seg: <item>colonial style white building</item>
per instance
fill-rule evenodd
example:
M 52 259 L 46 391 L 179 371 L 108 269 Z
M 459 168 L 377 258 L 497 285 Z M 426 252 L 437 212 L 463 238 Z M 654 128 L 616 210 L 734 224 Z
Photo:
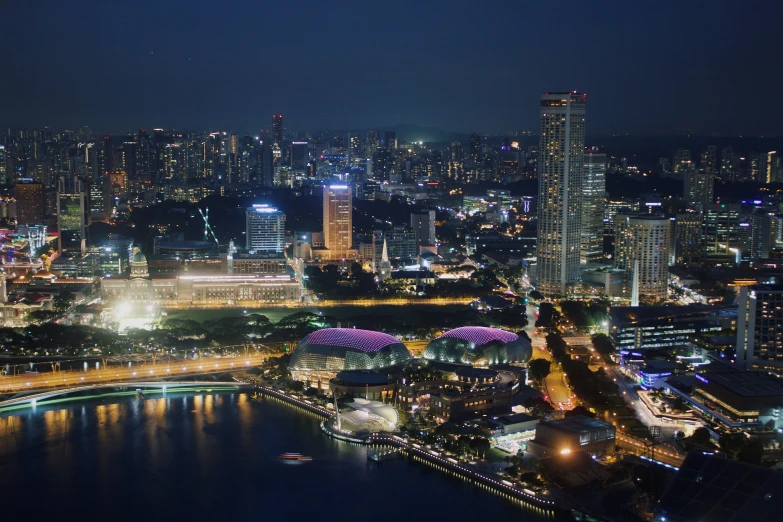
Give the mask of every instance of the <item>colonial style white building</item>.
M 101 295 L 103 300 L 110 300 L 140 302 L 157 305 L 194 304 L 217 304 L 237 305 L 257 303 L 270 304 L 285 304 L 299 302 L 302 293 L 300 284 L 291 276 L 283 274 L 255 275 L 174 276 L 150 276 L 146 257 L 138 250 L 132 258 L 130 275 L 126 277 L 108 277 L 101 280 Z

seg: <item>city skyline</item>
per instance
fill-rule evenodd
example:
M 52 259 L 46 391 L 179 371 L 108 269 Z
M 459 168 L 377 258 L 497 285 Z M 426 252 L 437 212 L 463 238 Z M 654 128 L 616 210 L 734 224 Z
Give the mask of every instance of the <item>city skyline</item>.
M 781 5 L 751 5 L 740 8 L 718 1 L 712 8 L 675 4 L 648 7 L 615 3 L 590 11 L 580 7 L 557 19 L 559 31 L 554 39 L 547 32 L 556 18 L 545 6 L 509 5 L 500 10 L 472 5 L 401 5 L 394 11 L 370 4 L 339 9 L 306 2 L 293 5 L 235 5 L 226 11 L 225 23 L 216 22 L 206 3 L 173 1 L 160 5 L 136 6 L 132 11 L 116 5 L 89 2 L 77 11 L 66 5 L 51 5 L 41 14 L 22 2 L 4 5 L 1 42 L 14 53 L 6 53 L 6 70 L 26 72 L 0 87 L 2 126 L 71 128 L 86 125 L 109 134 L 140 126 L 175 128 L 223 128 L 242 133 L 268 127 L 270 114 L 284 114 L 291 129 L 377 128 L 411 123 L 464 133 L 536 128 L 535 100 L 543 91 L 576 90 L 590 94 L 592 116 L 589 134 L 668 134 L 779 135 L 780 107 L 741 103 L 781 81 L 783 68 L 777 67 L 774 49 L 783 47 L 773 22 L 780 19 Z

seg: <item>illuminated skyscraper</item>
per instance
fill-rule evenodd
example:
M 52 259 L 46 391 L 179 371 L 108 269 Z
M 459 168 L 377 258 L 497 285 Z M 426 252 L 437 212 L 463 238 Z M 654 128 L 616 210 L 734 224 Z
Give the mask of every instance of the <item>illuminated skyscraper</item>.
M 59 180 L 57 197 L 58 233 L 58 249 L 61 255 L 84 256 L 86 248 L 87 234 L 89 227 L 89 193 L 83 182 L 78 179 L 64 176 Z
M 363 166 L 367 157 L 365 154 L 365 150 L 363 145 L 361 139 L 360 135 L 356 134 L 350 134 L 350 145 L 349 149 L 350 153 L 350 164 L 354 166 Z
M 16 219 L 18 225 L 40 225 L 45 224 L 46 204 L 45 189 L 43 183 L 19 183 L 14 186 L 13 193 L 16 206 Z
M 703 238 L 704 260 L 711 265 L 721 265 L 738 263 L 739 254 L 742 249 L 741 218 L 741 204 L 720 204 L 709 204 L 705 206 L 703 221 Z
M 673 256 L 674 260 L 674 264 L 683 265 L 691 265 L 700 263 L 702 256 L 702 214 L 697 212 L 676 213 L 675 224 L 675 237 L 673 242 L 674 248 Z
M 274 142 L 281 146 L 283 142 L 283 115 L 272 115 L 272 131 Z
M 783 367 L 783 285 L 764 284 L 751 286 L 741 286 L 738 301 L 737 337 L 736 346 L 737 357 L 736 364 L 741 368 L 750 370 L 753 366 L 764 367 Z
M 582 242 L 581 263 L 595 262 L 603 257 L 604 216 L 606 196 L 606 185 L 605 181 L 606 167 L 606 154 L 600 153 L 595 149 L 587 151 L 585 155 L 584 182 L 582 208 Z
M 626 291 L 630 295 L 633 281 L 638 281 L 639 296 L 660 300 L 666 299 L 668 284 L 668 267 L 671 224 L 669 218 L 644 214 L 617 214 L 615 218 L 615 267 L 625 271 L 626 281 Z
M 330 185 L 323 188 L 323 223 L 324 245 L 329 251 L 328 255 L 331 260 L 343 259 L 347 257 L 353 243 L 352 216 L 352 195 L 351 188 L 346 185 Z
M 548 93 L 542 96 L 540 104 L 541 122 L 538 167 L 539 189 L 538 193 L 537 288 L 544 295 L 566 295 L 566 286 L 580 283 L 580 261 L 584 156 L 586 95 L 574 92 L 561 93 Z
M 286 217 L 284 213 L 269 205 L 261 204 L 246 208 L 246 249 L 250 254 L 263 253 L 275 253 L 282 254 L 285 248 L 284 235 Z

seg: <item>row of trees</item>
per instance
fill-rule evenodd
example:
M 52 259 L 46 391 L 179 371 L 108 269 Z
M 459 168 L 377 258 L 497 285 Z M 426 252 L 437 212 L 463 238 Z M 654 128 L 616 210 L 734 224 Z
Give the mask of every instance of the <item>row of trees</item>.
M 408 294 L 409 285 L 395 284 L 378 280 L 372 272 L 365 270 L 361 264 L 355 262 L 343 273 L 337 265 L 327 265 L 322 268 L 312 266 L 305 269 L 308 287 L 316 293 L 330 299 L 342 299 L 365 298 L 383 295 Z M 430 297 L 439 297 L 454 298 L 486 296 L 506 289 L 491 269 L 474 269 L 470 277 L 453 280 L 439 280 L 433 285 L 420 284 L 413 290 L 417 293 L 421 292 Z M 458 267 L 460 271 L 464 267 Z
M 601 368 L 594 372 L 590 370 L 588 364 L 580 360 L 572 359 L 567 352 L 567 345 L 561 337 L 555 334 L 549 334 L 546 339 L 547 346 L 554 360 L 561 364 L 562 369 L 568 379 L 569 384 L 575 395 L 584 403 L 596 409 L 604 409 L 607 404 L 607 395 L 617 394 L 618 387 Z

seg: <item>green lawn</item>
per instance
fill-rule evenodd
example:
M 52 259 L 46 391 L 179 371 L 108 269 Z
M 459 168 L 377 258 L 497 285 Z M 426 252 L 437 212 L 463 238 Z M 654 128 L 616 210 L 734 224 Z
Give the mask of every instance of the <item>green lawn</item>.
M 355 306 L 323 307 L 279 308 L 274 307 L 266 308 L 246 308 L 192 309 L 168 310 L 166 318 L 190 319 L 201 322 L 229 317 L 241 317 L 244 311 L 248 314 L 259 314 L 267 317 L 273 322 L 277 322 L 284 317 L 304 311 L 331 316 L 340 319 L 360 315 L 370 315 L 377 316 L 381 321 L 383 317 L 409 317 L 423 311 L 441 311 L 446 313 L 469 309 L 468 305 L 382 305 L 373 307 Z

